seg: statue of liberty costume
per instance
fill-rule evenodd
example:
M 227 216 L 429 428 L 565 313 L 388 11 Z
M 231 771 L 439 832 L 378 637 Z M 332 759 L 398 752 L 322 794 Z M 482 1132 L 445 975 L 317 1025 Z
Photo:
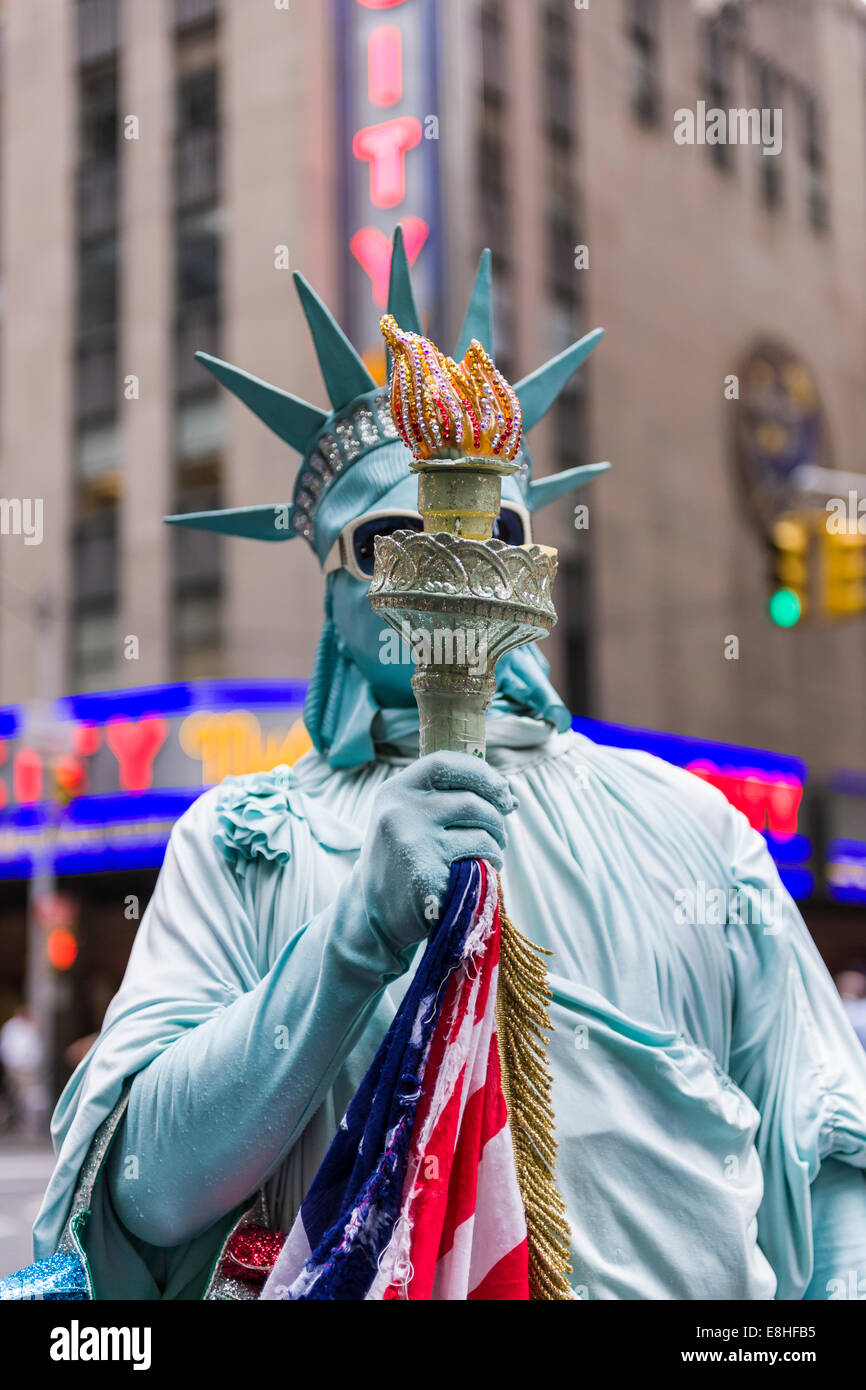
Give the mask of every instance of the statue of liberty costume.
M 424 926 L 400 935 L 385 927 L 376 900 L 403 892 L 401 874 L 385 877 L 368 863 L 371 804 L 418 754 L 418 723 L 406 665 L 379 661 L 383 625 L 367 604 L 371 535 L 412 522 L 416 489 L 384 396 L 321 301 L 300 276 L 296 279 L 332 406 L 328 413 L 213 358 L 204 364 L 303 457 L 291 504 L 172 518 L 172 522 L 270 541 L 305 538 L 328 574 L 325 620 L 304 715 L 315 748 L 292 767 L 227 781 L 203 795 L 174 828 L 157 886 L 99 1038 L 61 1096 L 52 1128 L 59 1159 L 34 1230 L 37 1259 L 74 1245 L 84 1257 L 94 1297 L 196 1299 L 206 1292 L 228 1233 L 257 1200 L 275 1229 L 288 1230 L 345 1110 L 394 1014 L 417 958 Z M 488 726 L 488 760 L 510 795 L 501 882 L 512 915 L 532 941 L 552 951 L 550 1063 L 558 1149 L 557 1182 L 567 1209 L 574 1294 L 589 1299 L 821 1299 L 864 1295 L 866 1284 L 866 1060 L 798 911 L 782 887 L 763 839 L 715 788 L 648 755 L 598 746 L 574 732 L 539 652 L 529 646 L 502 660 Z M 524 539 L 534 513 L 606 468 L 604 463 L 535 479 L 526 453 L 522 471 L 504 483 L 499 534 Z M 517 385 L 527 429 L 537 422 L 600 336 L 595 332 Z M 702 882 L 723 889 L 732 907 L 724 922 L 690 925 L 677 921 L 678 895 Z M 484 253 L 457 354 L 475 337 L 492 352 L 489 255 Z M 396 234 L 388 308 L 402 328 L 420 333 L 401 237 Z M 408 828 L 416 872 L 434 831 L 421 816 Z

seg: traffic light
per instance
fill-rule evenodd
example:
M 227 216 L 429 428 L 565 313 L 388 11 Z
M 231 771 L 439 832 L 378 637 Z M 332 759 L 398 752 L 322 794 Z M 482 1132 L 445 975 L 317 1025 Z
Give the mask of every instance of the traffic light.
M 825 526 L 820 532 L 820 601 L 822 613 L 829 618 L 851 617 L 866 612 L 866 536 L 854 531 L 828 532 Z
M 68 971 L 74 964 L 78 955 L 78 942 L 73 932 L 64 927 L 56 927 L 49 932 L 46 943 L 46 954 L 51 965 L 58 971 Z
M 52 967 L 58 971 L 68 971 L 74 964 L 78 955 L 78 943 L 76 930 L 79 908 L 77 901 L 69 895 L 49 890 L 39 893 L 34 897 L 33 912 L 44 934 L 45 954 Z
M 779 627 L 793 627 L 809 610 L 809 578 L 811 530 L 805 522 L 793 517 L 782 517 L 774 524 L 772 532 L 774 587 L 768 606 L 769 617 Z

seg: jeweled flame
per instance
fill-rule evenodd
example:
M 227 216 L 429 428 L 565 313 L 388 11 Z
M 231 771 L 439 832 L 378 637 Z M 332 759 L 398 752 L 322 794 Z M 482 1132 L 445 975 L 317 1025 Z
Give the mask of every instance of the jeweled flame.
M 461 364 L 441 354 L 431 340 L 400 328 L 390 313 L 380 318 L 380 328 L 392 355 L 390 391 L 392 417 L 399 434 L 417 459 L 460 457 L 489 457 L 512 461 L 519 451 L 522 429 L 522 413 L 517 394 L 497 369 L 479 340 L 472 340 Z

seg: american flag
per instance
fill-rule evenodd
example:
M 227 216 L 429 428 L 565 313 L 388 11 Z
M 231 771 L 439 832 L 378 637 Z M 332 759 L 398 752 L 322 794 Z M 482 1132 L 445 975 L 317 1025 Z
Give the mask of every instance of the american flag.
M 441 917 L 398 1012 L 310 1188 L 261 1295 L 265 1299 L 528 1300 L 529 1294 L 527 1231 L 500 1071 L 495 1014 L 501 929 L 495 877 L 483 862 L 465 861 L 455 865 Z

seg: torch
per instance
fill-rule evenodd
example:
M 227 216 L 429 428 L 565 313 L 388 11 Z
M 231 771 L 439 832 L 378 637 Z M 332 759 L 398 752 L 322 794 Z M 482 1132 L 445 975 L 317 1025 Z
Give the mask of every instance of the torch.
M 412 684 L 419 710 L 421 755 L 442 749 L 485 756 L 485 715 L 495 692 L 495 665 L 509 650 L 547 635 L 556 619 L 551 593 L 557 566 L 556 551 L 537 545 L 510 546 L 492 534 L 500 511 L 502 478 L 515 474 L 521 435 L 521 408 L 517 397 L 479 341 L 473 339 L 461 364 L 441 355 L 431 341 L 400 329 L 390 314 L 380 321 L 392 357 L 391 408 L 396 427 L 414 456 L 410 467 L 418 476 L 418 504 L 424 532 L 398 531 L 375 540 L 375 572 L 370 589 L 371 606 L 395 629 L 409 634 L 417 662 Z
M 540 545 L 509 545 L 492 534 L 500 512 L 502 479 L 516 473 L 522 426 L 520 401 L 479 341 L 473 339 L 461 364 L 441 354 L 429 339 L 400 329 L 393 315 L 379 321 L 391 356 L 391 412 L 397 429 L 412 454 L 424 531 L 399 530 L 375 539 L 375 566 L 369 602 L 392 628 L 408 636 L 417 662 L 411 682 L 419 709 L 420 755 L 448 749 L 485 757 L 485 715 L 495 693 L 495 664 L 510 650 L 547 635 L 556 619 L 551 593 L 557 566 L 556 551 Z M 532 1298 L 570 1299 L 569 1233 L 565 1206 L 555 1186 L 555 1145 L 550 1072 L 546 1056 L 550 997 L 543 951 L 517 930 L 506 913 L 499 886 L 500 969 L 497 1002 L 497 1032 L 503 1085 L 527 1227 Z

